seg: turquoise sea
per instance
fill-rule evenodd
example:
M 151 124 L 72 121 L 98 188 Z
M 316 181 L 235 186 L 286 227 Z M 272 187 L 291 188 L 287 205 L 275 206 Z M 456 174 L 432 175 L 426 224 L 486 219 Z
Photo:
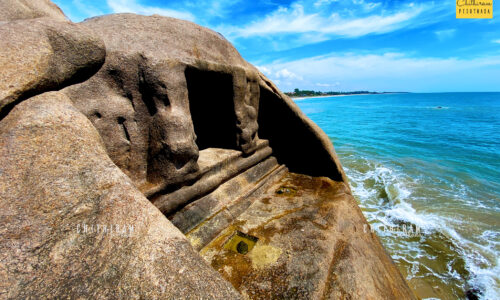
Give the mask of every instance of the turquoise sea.
M 386 94 L 296 99 L 295 101 L 304 112 L 325 131 L 332 141 L 349 179 L 355 195 L 366 217 L 418 297 L 425 299 L 463 299 L 476 294 L 481 299 L 500 299 L 500 93 L 410 93 L 406 94 Z

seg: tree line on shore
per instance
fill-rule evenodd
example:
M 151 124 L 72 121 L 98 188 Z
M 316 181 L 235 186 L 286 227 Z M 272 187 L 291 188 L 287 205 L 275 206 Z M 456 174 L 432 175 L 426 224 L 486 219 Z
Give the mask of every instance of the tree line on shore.
M 348 92 L 336 91 L 323 92 L 310 90 L 301 90 L 297 88 L 295 88 L 293 92 L 285 92 L 285 94 L 291 97 L 296 97 L 317 96 L 325 96 L 342 95 L 346 95 L 365 94 L 379 94 L 378 92 L 362 91 L 352 91 Z

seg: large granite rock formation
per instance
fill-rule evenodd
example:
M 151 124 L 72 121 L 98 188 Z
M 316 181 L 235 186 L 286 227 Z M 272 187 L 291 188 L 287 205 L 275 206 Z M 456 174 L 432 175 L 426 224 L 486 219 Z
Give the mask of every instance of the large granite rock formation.
M 66 96 L 58 91 L 30 98 L 15 107 L 0 123 L 0 155 L 2 162 L 0 169 L 0 297 L 7 299 L 52 298 L 90 299 L 94 298 L 151 299 L 195 297 L 204 298 L 238 298 L 237 292 L 199 257 L 182 234 L 136 189 L 128 177 L 109 159 L 100 136 L 89 120 L 74 107 Z
M 347 180 L 329 138 L 261 73 L 241 57 L 234 47 L 219 34 L 189 22 L 163 17 L 122 14 L 93 18 L 77 25 L 68 22 L 58 8 L 48 1 L 2 1 L 0 63 L 0 292 L 0 298 L 197 298 L 314 298 L 414 299 L 413 295 L 375 235 L 362 231 L 367 224 L 351 194 Z
M 261 131 L 292 170 L 341 179 L 342 171 L 327 137 L 311 122 L 255 68 L 242 59 L 238 52 L 220 34 L 186 21 L 157 16 L 148 17 L 129 14 L 120 14 L 89 19 L 81 24 L 97 33 L 105 41 L 107 54 L 105 65 L 94 77 L 80 85 L 72 86 L 65 91 L 79 109 L 88 116 L 103 136 L 111 159 L 134 180 L 141 191 L 148 195 L 183 181 L 197 170 L 198 149 L 217 147 L 240 150 L 249 155 L 256 150 L 259 103 L 261 98 L 264 113 L 260 116 Z
M 2 69 L 0 76 L 0 117 L 4 116 L 19 102 L 30 97 L 47 91 L 60 89 L 68 85 L 86 80 L 100 68 L 104 62 L 105 56 L 105 49 L 103 41 L 88 29 L 80 25 L 48 18 L 37 18 L 10 21 L 0 26 L 0 65 Z
M 7 21 L 25 19 L 31 19 L 45 17 L 61 21 L 68 21 L 66 17 L 59 7 L 53 3 L 49 0 L 2 0 L 0 3 L 0 21 Z
M 157 16 L 148 17 L 129 14 L 120 14 L 89 19 L 81 24 L 96 32 L 105 42 L 107 51 L 106 63 L 95 76 L 83 84 L 72 86 L 65 91 L 79 109 L 88 116 L 103 136 L 109 153 L 114 162 L 132 178 L 142 192 L 147 194 L 184 181 L 198 170 L 198 150 L 210 147 L 239 149 L 248 154 L 255 150 L 257 138 L 258 82 L 258 72 L 241 58 L 237 51 L 219 34 L 188 22 Z

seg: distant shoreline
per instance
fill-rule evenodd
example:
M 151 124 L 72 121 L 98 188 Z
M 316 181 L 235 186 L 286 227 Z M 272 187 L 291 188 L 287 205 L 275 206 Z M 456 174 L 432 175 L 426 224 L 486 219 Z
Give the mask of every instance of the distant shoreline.
M 391 94 L 396 94 L 409 93 L 407 92 L 388 92 L 386 93 L 369 93 L 353 94 L 349 94 L 329 95 L 325 95 L 307 96 L 295 97 L 291 96 L 289 97 L 293 100 L 299 100 L 315 98 L 335 97 L 353 96 L 364 95 L 372 95 Z

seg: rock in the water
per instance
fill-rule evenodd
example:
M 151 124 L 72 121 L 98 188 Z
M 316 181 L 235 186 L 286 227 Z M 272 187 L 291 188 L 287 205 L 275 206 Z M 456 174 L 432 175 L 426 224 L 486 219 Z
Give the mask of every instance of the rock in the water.
M 48 17 L 52 19 L 56 19 L 62 21 L 67 21 L 66 17 L 59 7 L 53 3 L 49 0 L 2 0 L 0 3 L 0 21 L 8 21 L 22 19 L 30 19 L 44 17 Z
M 0 67 L 2 71 L 0 75 L 0 120 L 18 102 L 46 91 L 60 89 L 70 84 L 80 82 L 88 78 L 96 72 L 103 63 L 105 58 L 105 46 L 101 39 L 93 34 L 92 31 L 80 25 L 53 20 L 49 18 L 39 18 L 37 19 L 11 21 L 0 25 Z
M 46 298 L 60 299 L 65 298 L 157 299 L 170 298 L 214 298 L 237 299 L 239 294 L 192 249 L 184 236 L 136 189 L 129 179 L 107 156 L 101 138 L 89 120 L 74 107 L 63 93 L 49 92 L 29 99 L 16 106 L 0 123 L 0 219 L 0 296 L 11 299 Z

